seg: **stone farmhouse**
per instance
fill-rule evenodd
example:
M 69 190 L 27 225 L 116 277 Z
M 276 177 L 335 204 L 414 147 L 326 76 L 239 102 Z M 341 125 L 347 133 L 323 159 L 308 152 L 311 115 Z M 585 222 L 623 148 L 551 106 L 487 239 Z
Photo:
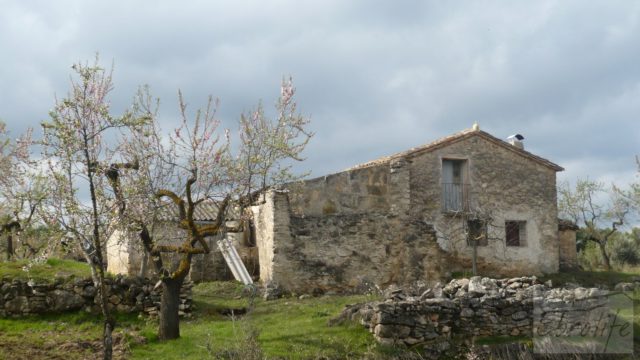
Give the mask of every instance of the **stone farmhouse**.
M 475 126 L 474 127 L 419 147 L 353 167 L 342 172 L 292 184 L 286 188 L 266 192 L 259 203 L 251 208 L 253 220 L 243 234 L 231 234 L 233 241 L 249 267 L 259 268 L 260 282 L 274 283 L 285 289 L 300 293 L 311 293 L 364 291 L 373 287 L 383 288 L 392 284 L 410 284 L 418 281 L 433 282 L 457 272 L 470 271 L 474 252 L 479 274 L 498 276 L 530 275 L 557 272 L 561 265 L 569 267 L 575 264 L 575 228 L 557 220 L 556 172 L 564 170 L 560 166 L 525 150 L 519 135 L 504 142 Z M 194 263 L 192 270 L 197 279 L 217 279 L 222 264 L 220 253 L 215 253 Z

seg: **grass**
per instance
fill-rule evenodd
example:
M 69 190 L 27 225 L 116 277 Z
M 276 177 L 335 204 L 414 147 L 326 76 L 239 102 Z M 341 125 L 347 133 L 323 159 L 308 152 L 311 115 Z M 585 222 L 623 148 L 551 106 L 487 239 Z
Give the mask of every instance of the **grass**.
M 268 302 L 256 297 L 248 314 L 231 317 L 231 309 L 242 312 L 251 307 L 250 294 L 242 285 L 231 282 L 201 283 L 194 287 L 194 313 L 191 319 L 181 321 L 181 339 L 161 343 L 157 338 L 157 321 L 141 319 L 132 315 L 119 315 L 116 331 L 119 358 L 136 359 L 285 359 L 357 359 L 420 358 L 410 351 L 378 345 L 368 331 L 358 324 L 347 324 L 331 327 L 327 326 L 327 320 L 339 314 L 346 304 L 375 300 L 369 296 L 327 296 L 303 299 L 292 297 Z M 25 359 L 81 359 L 94 357 L 99 351 L 101 324 L 99 317 L 82 313 L 0 320 L 0 358 Z M 575 272 L 555 275 L 542 280 L 551 279 L 556 285 L 565 282 L 577 282 L 589 286 L 596 284 L 611 284 L 630 280 L 637 274 L 618 272 L 611 273 Z M 515 341 L 528 345 L 532 339 L 517 337 L 487 337 L 478 339 L 476 344 L 501 346 Z M 634 322 L 635 347 L 640 343 L 640 291 L 633 293 L 635 313 Z M 53 268 L 62 263 L 48 264 Z
M 621 282 L 631 282 L 635 280 L 640 280 L 640 269 L 633 269 L 629 271 L 583 271 L 579 270 L 563 272 L 547 275 L 541 278 L 541 281 L 551 280 L 554 287 L 558 286 L 562 286 L 568 283 L 575 283 L 587 287 L 597 287 L 603 285 L 611 289 L 617 284 Z
M 3 278 L 27 280 L 31 279 L 38 281 L 52 281 L 57 277 L 66 278 L 70 277 L 81 278 L 87 278 L 91 276 L 89 265 L 85 263 L 69 260 L 51 258 L 41 263 L 31 262 L 27 260 L 21 260 L 6 262 L 0 262 L 0 275 Z
M 361 358 L 370 351 L 381 353 L 389 352 L 389 349 L 377 345 L 366 329 L 359 325 L 351 324 L 331 327 L 327 326 L 327 321 L 341 311 L 346 304 L 373 300 L 367 296 L 328 296 L 301 300 L 295 297 L 266 302 L 255 298 L 254 307 L 249 314 L 233 318 L 229 315 L 224 317 L 220 312 L 229 309 L 242 309 L 249 306 L 249 300 L 242 286 L 232 283 L 205 283 L 194 287 L 194 302 L 198 310 L 194 320 L 184 321 L 181 325 L 181 339 L 161 344 L 153 338 L 148 344 L 132 347 L 132 359 L 161 358 L 165 359 L 206 358 L 215 358 L 232 350 L 238 353 L 248 350 L 243 348 L 259 345 L 261 353 L 268 358 L 304 359 L 321 357 L 326 358 Z
M 240 284 L 229 282 L 201 283 L 194 287 L 194 313 L 192 319 L 181 320 L 181 338 L 172 341 L 160 342 L 157 337 L 157 320 L 142 319 L 134 315 L 119 314 L 115 334 L 119 358 L 134 359 L 254 359 L 258 358 L 279 359 L 337 359 L 386 358 L 410 352 L 378 345 L 368 331 L 358 324 L 347 324 L 329 327 L 327 323 L 330 318 L 339 314 L 346 304 L 374 300 L 369 296 L 327 296 L 303 299 L 293 297 L 270 301 L 254 298 L 253 306 L 249 313 L 232 317 L 229 310 L 244 312 L 251 304 L 250 293 Z M 100 345 L 102 326 L 100 316 L 79 312 L 59 315 L 51 315 L 13 319 L 0 319 L 0 359 L 79 359 L 92 358 L 101 351 Z

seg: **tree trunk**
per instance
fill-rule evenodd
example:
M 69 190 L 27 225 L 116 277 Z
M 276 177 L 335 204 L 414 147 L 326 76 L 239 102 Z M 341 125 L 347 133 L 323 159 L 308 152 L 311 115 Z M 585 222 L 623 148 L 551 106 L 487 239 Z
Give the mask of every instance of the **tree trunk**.
M 604 265 L 606 270 L 609 271 L 611 270 L 610 260 L 608 255 L 606 251 L 605 244 L 604 242 L 598 242 L 599 247 L 604 261 Z
M 115 321 L 112 315 L 108 298 L 107 286 L 105 282 L 104 270 L 102 264 L 102 259 L 98 258 L 100 264 L 91 264 L 95 268 L 93 272 L 94 281 L 99 293 L 100 305 L 104 321 L 103 336 L 103 360 L 112 360 L 113 346 L 112 333 L 115 326 Z
M 166 279 L 162 281 L 162 285 L 163 289 L 161 299 L 160 319 L 159 328 L 159 340 L 165 340 L 176 339 L 180 337 L 179 324 L 180 291 L 184 278 L 180 278 L 178 279 Z
M 114 328 L 115 322 L 111 316 L 107 317 L 109 318 L 105 318 L 104 324 L 103 335 L 103 345 L 104 349 L 103 356 L 103 360 L 111 360 L 113 353 L 113 346 L 112 333 Z
M 143 248 L 142 251 L 142 255 L 141 266 L 139 270 L 138 276 L 139 276 L 143 278 L 147 276 L 147 272 L 149 259 L 149 254 L 147 250 Z
M 13 241 L 11 232 L 10 231 L 7 235 L 7 261 L 9 261 L 12 259 L 14 252 L 13 245 Z

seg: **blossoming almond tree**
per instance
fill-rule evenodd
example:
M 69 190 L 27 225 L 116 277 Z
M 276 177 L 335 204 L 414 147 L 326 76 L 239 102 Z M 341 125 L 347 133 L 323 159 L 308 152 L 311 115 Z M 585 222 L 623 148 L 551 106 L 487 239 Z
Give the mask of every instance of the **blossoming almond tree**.
M 98 300 L 104 320 L 103 338 L 104 352 L 104 359 L 112 359 L 112 333 L 115 323 L 109 306 L 107 289 L 105 282 L 104 242 L 115 228 L 111 219 L 114 209 L 105 174 L 114 155 L 114 148 L 109 146 L 107 140 L 109 131 L 138 124 L 145 119 L 134 119 L 129 113 L 117 118 L 110 114 L 109 94 L 113 88 L 111 72 L 99 67 L 97 57 L 94 64 L 77 64 L 72 67 L 78 77 L 72 77 L 70 91 L 66 97 L 57 101 L 50 115 L 50 120 L 42 123 L 44 133 L 43 144 L 43 157 L 47 163 L 52 188 L 47 201 L 49 222 L 62 228 L 81 250 L 91 268 L 93 280 L 98 291 Z
M 122 226 L 136 232 L 146 252 L 151 255 L 151 261 L 162 285 L 159 338 L 165 340 L 179 337 L 179 294 L 181 286 L 189 273 L 193 255 L 211 252 L 204 237 L 224 234 L 227 209 L 232 206 L 247 207 L 256 200 L 256 194 L 270 186 L 276 186 L 298 178 L 292 174 L 290 166 L 282 163 L 288 160 L 302 161 L 301 154 L 312 135 L 306 128 L 310 121 L 296 112 L 293 86 L 290 81 L 283 83 L 281 96 L 277 104 L 277 119 L 267 119 L 261 105 L 249 114 L 241 116 L 240 122 L 238 151 L 234 153 L 230 144 L 230 132 L 218 129 L 220 124 L 215 115 L 217 104 L 211 97 L 205 109 L 196 111 L 192 118 L 188 116 L 186 103 L 179 92 L 180 126 L 169 134 L 169 141 L 163 141 L 157 122 L 156 109 L 148 92 L 141 92 L 136 107 L 139 116 L 153 120 L 136 128 L 124 138 L 121 148 L 128 155 L 126 165 L 136 164 L 137 171 L 120 172 L 120 166 L 115 166 L 111 178 L 114 191 L 118 200 Z M 184 234 L 181 244 L 163 244 L 154 230 L 159 218 L 159 211 L 169 203 L 175 210 L 177 226 Z M 196 209 L 206 201 L 214 202 L 218 212 L 214 222 L 206 225 L 198 223 L 194 217 Z M 179 262 L 171 264 L 163 254 L 173 254 L 179 258 Z
M 43 199 L 40 193 L 36 193 L 35 188 L 36 181 L 30 181 L 32 163 L 29 152 L 32 142 L 30 129 L 22 136 L 16 140 L 12 140 L 5 124 L 0 120 L 0 234 L 6 235 L 6 252 L 7 260 L 11 260 L 15 250 L 13 236 L 14 232 L 25 229 L 33 220 L 36 210 Z

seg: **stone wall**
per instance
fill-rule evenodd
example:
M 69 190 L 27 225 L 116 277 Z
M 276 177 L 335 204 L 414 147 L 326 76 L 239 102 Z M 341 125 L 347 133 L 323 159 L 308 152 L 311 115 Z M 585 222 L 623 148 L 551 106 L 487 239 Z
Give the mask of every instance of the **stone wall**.
M 579 228 L 573 223 L 566 220 L 559 220 L 558 236 L 560 259 L 560 270 L 567 270 L 576 269 L 578 266 L 576 242 L 576 232 Z
M 423 221 L 381 212 L 349 212 L 319 215 L 297 215 L 289 211 L 288 192 L 270 192 L 263 204 L 254 208 L 254 221 L 260 232 L 257 237 L 260 254 L 261 280 L 266 283 L 274 282 L 287 290 L 300 293 L 349 292 L 361 292 L 377 287 L 381 288 L 394 284 L 409 284 L 418 281 L 436 281 L 445 270 L 447 255 L 438 246 L 433 228 Z
M 292 237 L 290 245 L 281 259 L 279 282 L 286 287 L 294 287 L 301 292 L 350 291 L 363 292 L 374 286 L 383 288 L 393 284 L 410 284 L 421 280 L 434 282 L 439 279 L 432 276 L 442 272 L 441 261 L 445 255 L 438 249 L 434 229 L 429 225 L 420 221 L 407 221 L 393 216 L 366 214 L 295 217 L 291 218 Z
M 384 344 L 411 346 L 424 343 L 428 348 L 446 349 L 451 339 L 469 339 L 475 336 L 583 336 L 602 337 L 604 329 L 609 329 L 611 318 L 608 314 L 619 306 L 633 307 L 631 299 L 627 304 L 620 304 L 618 299 L 612 300 L 611 293 L 605 290 L 580 288 L 568 289 L 550 288 L 538 282 L 535 277 L 527 277 L 497 280 L 489 278 L 474 277 L 470 279 L 453 280 L 447 286 L 430 288 L 417 295 L 399 290 L 388 292 L 386 300 L 377 302 L 349 306 L 337 320 L 357 319 L 374 334 L 377 341 Z
M 89 312 L 99 312 L 97 294 L 94 284 L 91 279 L 68 280 L 64 281 L 58 280 L 52 283 L 15 280 L 4 278 L 0 281 L 0 317 L 16 317 L 37 314 L 54 313 L 83 310 Z M 108 287 L 109 299 L 110 304 L 116 311 L 132 313 L 143 313 L 154 316 L 158 314 L 160 306 L 162 287 L 154 288 L 155 283 L 147 279 L 135 277 L 130 278 L 118 276 L 114 278 L 105 280 Z M 192 308 L 192 283 L 186 282 L 182 288 L 181 293 L 180 316 L 189 316 Z
M 389 212 L 392 200 L 390 196 L 389 181 L 389 171 L 388 166 L 379 166 L 343 172 L 305 181 L 292 187 L 291 208 L 296 215 L 303 216 L 315 216 L 337 214 L 354 214 L 366 212 L 376 212 L 385 213 Z

